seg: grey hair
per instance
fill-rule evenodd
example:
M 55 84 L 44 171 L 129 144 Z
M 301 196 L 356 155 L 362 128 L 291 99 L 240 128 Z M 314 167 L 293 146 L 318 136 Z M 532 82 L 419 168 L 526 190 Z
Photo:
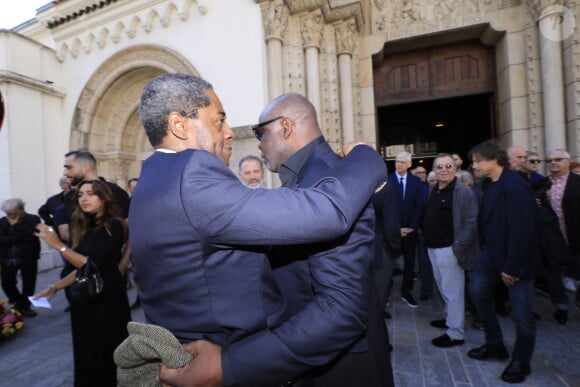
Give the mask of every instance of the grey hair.
M 536 156 L 540 157 L 539 156 L 538 152 L 532 151 L 526 151 L 526 158 L 528 158 L 530 156 Z
M 248 155 L 243 157 L 239 160 L 238 167 L 238 168 L 241 172 L 241 168 L 244 162 L 252 160 L 259 162 L 261 168 L 263 171 L 263 163 L 261 159 L 253 155 Z
M 59 185 L 61 185 L 69 178 L 66 176 L 61 176 L 59 179 Z
M 460 182 L 469 186 L 469 187 L 473 187 L 475 184 L 473 176 L 469 173 L 469 172 L 461 170 L 463 171 L 458 171 L 458 178 Z
M 159 146 L 167 135 L 168 127 L 168 117 L 174 111 L 184 117 L 197 118 L 198 109 L 208 106 L 211 102 L 206 92 L 207 89 L 212 89 L 212 85 L 206 81 L 198 77 L 192 75 L 176 73 L 160 75 L 152 80 L 145 86 L 141 96 L 139 107 L 139 112 L 141 121 L 150 142 L 153 147 Z
M 433 177 L 436 177 L 436 173 L 434 171 L 430 171 L 427 176 L 427 180 L 428 180 Z
M 555 153 L 563 153 L 566 158 L 570 159 L 571 157 L 570 153 L 564 149 L 559 148 L 555 148 L 548 152 L 548 155 Z
M 25 203 L 22 199 L 16 198 L 12 198 L 14 199 L 8 199 L 3 202 L 2 207 L 2 211 L 5 212 L 16 209 L 23 210 L 25 209 Z
M 412 162 L 412 156 L 409 152 L 405 151 L 400 151 L 396 156 L 396 158 L 403 158 L 410 162 Z

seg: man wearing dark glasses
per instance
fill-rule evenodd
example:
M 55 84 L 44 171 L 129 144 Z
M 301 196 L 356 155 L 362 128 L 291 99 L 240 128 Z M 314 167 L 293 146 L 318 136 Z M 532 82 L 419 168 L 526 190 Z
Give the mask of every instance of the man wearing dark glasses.
M 456 179 L 456 167 L 451 155 L 447 154 L 440 154 L 434 159 L 433 168 L 436 174 L 438 182 L 436 186 L 431 189 L 424 210 L 422 229 L 435 281 L 445 304 L 446 315 L 443 319 L 431 321 L 431 326 L 438 328 L 446 329 L 446 333 L 433 339 L 432 345 L 444 348 L 464 344 L 465 296 L 465 271 L 472 271 L 478 251 L 477 224 L 478 203 L 473 191 Z
M 374 213 L 369 206 L 361 215 L 351 231 L 342 237 L 326 243 L 295 248 L 282 247 L 272 249 L 269 255 L 275 277 L 293 317 L 279 328 L 284 333 L 291 325 L 309 327 L 311 340 L 308 346 L 304 345 L 301 331 L 296 331 L 281 338 L 289 348 L 294 348 L 297 361 L 302 362 L 302 369 L 323 361 L 329 363 L 312 371 L 301 379 L 302 384 L 308 382 L 313 386 L 350 386 L 385 387 L 393 384 L 387 337 L 383 315 L 384 300 L 379 304 L 377 288 L 371 277 L 374 254 Z M 270 171 L 278 173 L 284 187 L 311 187 L 334 166 L 341 162 L 323 137 L 318 124 L 314 107 L 303 95 L 291 93 L 278 97 L 265 108 L 260 117 L 261 123 L 252 128 L 260 141 L 259 148 Z M 255 372 L 262 373 L 276 372 L 274 363 L 268 364 L 267 358 L 255 362 Z M 267 335 L 273 340 L 277 334 L 275 329 L 273 335 Z
M 533 184 L 540 180 L 544 178 L 544 176 L 538 173 L 539 167 L 542 161 L 540 158 L 538 153 L 533 151 L 526 151 L 526 159 L 525 168 L 529 182 Z

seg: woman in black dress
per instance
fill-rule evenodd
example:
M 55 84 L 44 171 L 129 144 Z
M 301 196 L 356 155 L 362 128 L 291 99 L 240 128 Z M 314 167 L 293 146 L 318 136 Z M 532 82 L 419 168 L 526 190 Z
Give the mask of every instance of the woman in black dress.
M 113 359 L 114 349 L 128 336 L 127 323 L 131 320 L 125 282 L 118 268 L 126 233 L 123 220 L 117 217 L 113 193 L 105 183 L 97 180 L 81 182 L 77 189 L 77 197 L 71 223 L 72 248 L 68 248 L 58 237 L 51 227 L 41 224 L 37 226 L 37 236 L 42 239 L 51 247 L 59 251 L 72 266 L 78 269 L 87 263 L 87 256 L 96 265 L 104 281 L 102 296 L 97 301 L 87 302 L 71 301 L 71 318 L 74 358 L 74 376 L 75 386 L 116 386 L 116 366 Z M 77 270 L 73 270 L 70 274 L 35 295 L 35 298 L 42 297 L 50 298 L 60 289 L 65 288 L 68 293 L 68 288 L 75 279 Z

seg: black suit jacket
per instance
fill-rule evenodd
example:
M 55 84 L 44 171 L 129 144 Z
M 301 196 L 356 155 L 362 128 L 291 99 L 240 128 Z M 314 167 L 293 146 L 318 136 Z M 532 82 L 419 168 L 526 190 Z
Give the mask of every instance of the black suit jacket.
M 328 242 L 293 247 L 289 246 L 275 248 L 271 256 L 275 277 L 287 306 L 294 316 L 278 329 L 282 332 L 291 332 L 294 338 L 301 337 L 300 328 L 308 326 L 310 345 L 299 353 L 306 369 L 323 361 L 327 362 L 340 355 L 334 362 L 313 371 L 309 374 L 311 386 L 322 386 L 359 385 L 382 387 L 392 384 L 388 359 L 384 358 L 387 348 L 386 332 L 382 313 L 378 313 L 378 301 L 370 275 L 373 256 L 375 235 L 374 230 L 375 214 L 369 205 L 362 213 L 356 223 L 346 235 Z M 327 174 L 329 169 L 342 161 L 332 150 L 322 136 L 312 142 L 315 148 L 289 187 L 304 188 L 310 187 Z M 256 372 L 263 374 L 277 371 L 266 366 L 266 360 L 256 365 Z M 307 379 L 301 381 L 301 386 L 309 385 Z M 383 332 L 378 331 L 381 323 Z M 368 361 L 358 361 L 362 357 Z
M 573 173 L 570 173 L 567 181 L 562 200 L 562 208 L 566 225 L 567 236 L 570 249 L 574 255 L 580 255 L 580 176 Z
M 498 273 L 504 272 L 514 277 L 533 277 L 539 269 L 541 260 L 535 209 L 536 205 L 533 193 L 528 182 L 513 171 L 504 169 L 494 190 L 489 189 L 490 180 L 487 178 L 483 186 L 484 194 L 479 215 L 479 225 L 480 241 L 482 248 L 487 250 L 488 256 Z

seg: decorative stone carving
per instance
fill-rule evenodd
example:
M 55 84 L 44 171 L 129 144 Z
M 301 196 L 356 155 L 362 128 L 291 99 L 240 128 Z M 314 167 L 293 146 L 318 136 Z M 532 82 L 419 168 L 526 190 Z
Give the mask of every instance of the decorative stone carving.
M 374 0 L 374 4 L 376 8 L 380 11 L 384 10 L 385 0 Z
M 354 19 L 336 24 L 334 29 L 337 49 L 337 54 L 347 54 L 352 55 L 354 48 L 354 43 L 355 25 Z
M 419 5 L 417 0 L 399 0 L 399 3 L 395 7 L 393 14 L 393 23 L 398 26 L 404 26 L 421 22 L 424 22 L 424 18 L 423 14 L 424 10 L 424 5 Z
M 262 8 L 262 14 L 266 39 L 266 40 L 273 39 L 282 40 L 282 36 L 286 27 L 289 14 L 289 12 L 284 3 L 283 0 L 274 0 L 269 4 Z
M 307 14 L 301 17 L 301 34 L 304 47 L 320 47 L 320 44 L 322 36 L 322 25 L 323 27 L 322 16 L 319 10 L 312 13 Z

